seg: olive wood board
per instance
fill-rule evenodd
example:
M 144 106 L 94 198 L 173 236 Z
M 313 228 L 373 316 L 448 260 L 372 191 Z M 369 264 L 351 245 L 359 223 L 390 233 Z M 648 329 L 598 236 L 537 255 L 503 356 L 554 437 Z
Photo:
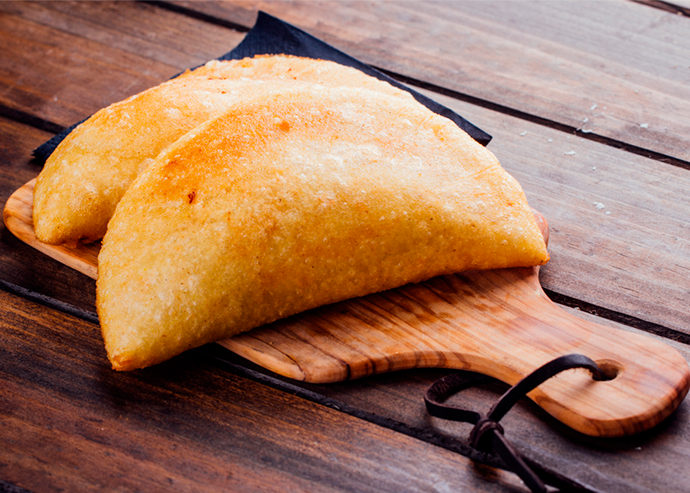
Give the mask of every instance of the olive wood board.
M 237 354 L 280 375 L 310 383 L 326 383 L 358 378 L 389 371 L 426 367 L 462 369 L 486 374 L 512 385 L 541 365 L 561 355 L 572 353 L 584 354 L 598 363 L 611 380 L 595 382 L 586 370 L 570 370 L 551 379 L 530 393 L 529 397 L 555 418 L 578 431 L 592 436 L 625 436 L 649 429 L 669 415 L 683 400 L 690 385 L 690 368 L 677 350 L 652 338 L 603 326 L 577 318 L 551 302 L 541 288 L 537 267 L 468 272 L 434 278 L 428 281 L 322 307 L 263 326 L 219 343 Z M 97 277 L 97 261 L 101 243 L 53 246 L 39 242 L 34 235 L 32 213 L 34 179 L 13 193 L 5 205 L 4 220 L 9 230 L 21 240 L 62 263 L 93 278 Z M 548 225 L 541 214 L 534 213 L 547 241 Z

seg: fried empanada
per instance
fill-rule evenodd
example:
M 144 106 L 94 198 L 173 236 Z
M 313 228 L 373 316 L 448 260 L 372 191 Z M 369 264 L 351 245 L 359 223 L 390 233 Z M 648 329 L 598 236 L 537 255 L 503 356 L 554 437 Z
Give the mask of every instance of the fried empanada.
M 285 56 L 269 56 L 226 62 L 215 61 L 100 111 L 70 133 L 50 157 L 38 178 L 34 192 L 34 226 L 37 239 L 52 244 L 82 240 L 93 241 L 102 238 L 118 202 L 136 176 L 165 148 L 197 125 L 224 112 L 234 103 L 289 84 L 304 83 L 344 86 L 363 87 L 412 100 L 410 94 L 352 68 L 327 61 Z
M 417 103 L 363 89 L 311 87 L 272 93 L 238 104 L 222 116 L 200 125 L 162 152 L 128 189 L 111 220 L 99 258 L 97 306 L 108 356 L 115 370 L 131 370 L 161 362 L 187 349 L 230 336 L 310 308 L 464 270 L 539 265 L 549 260 L 545 245 L 520 185 L 501 167 L 495 156 L 452 123 Z

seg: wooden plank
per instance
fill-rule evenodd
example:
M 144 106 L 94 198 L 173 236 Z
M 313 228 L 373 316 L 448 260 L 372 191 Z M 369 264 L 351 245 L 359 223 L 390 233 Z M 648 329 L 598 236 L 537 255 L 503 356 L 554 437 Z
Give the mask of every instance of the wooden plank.
M 70 126 L 106 106 L 159 83 L 190 67 L 195 66 L 229 51 L 243 38 L 244 34 L 166 11 L 139 2 L 0 2 L 0 46 L 3 56 L 0 60 L 0 104 L 64 126 Z
M 690 125 L 686 117 L 690 110 L 690 66 L 686 63 L 690 53 L 689 18 L 627 1 L 596 2 L 584 8 L 580 2 L 427 2 L 422 9 L 415 2 L 339 2 L 337 10 L 327 2 L 200 2 L 178 1 L 174 4 L 251 26 L 254 11 L 263 10 L 296 25 L 372 65 L 505 107 L 508 111 L 524 113 L 684 160 L 690 160 Z
M 0 395 L 2 480 L 32 491 L 132 490 L 223 491 L 423 491 L 455 485 L 483 492 L 497 492 L 519 487 L 519 480 L 510 473 L 475 466 L 462 456 L 220 370 L 192 353 L 150 370 L 126 373 L 113 372 L 106 367 L 97 327 L 0 291 L 0 355 Z
M 224 54 L 231 49 L 244 37 L 244 33 L 231 29 L 204 22 L 144 3 L 122 5 L 117 1 L 100 2 L 97 8 L 84 2 L 45 2 L 40 5 L 44 10 L 39 15 L 35 13 L 40 10 L 32 4 L 29 14 L 25 9 L 22 13 L 26 17 L 47 26 L 58 28 L 87 39 L 156 61 L 167 64 L 181 70 L 199 65 L 210 59 Z

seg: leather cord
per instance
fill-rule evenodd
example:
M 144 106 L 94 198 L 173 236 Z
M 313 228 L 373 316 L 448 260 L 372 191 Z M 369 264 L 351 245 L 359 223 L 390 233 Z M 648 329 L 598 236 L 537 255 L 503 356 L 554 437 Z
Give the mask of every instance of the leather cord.
M 474 424 L 469 439 L 469 445 L 477 451 L 500 457 L 507 468 L 517 474 L 533 492 L 545 493 L 547 490 L 543 480 L 528 466 L 520 455 L 505 438 L 503 428 L 499 423 L 500 419 L 523 397 L 545 381 L 563 371 L 578 368 L 584 368 L 590 371 L 594 380 L 603 380 L 603 374 L 594 361 L 587 357 L 579 354 L 571 354 L 557 358 L 542 366 L 521 380 L 502 395 L 485 416 L 478 412 L 443 404 L 449 397 L 468 388 L 492 381 L 490 377 L 466 372 L 451 374 L 437 381 L 428 388 L 424 398 L 427 410 L 433 416 L 444 419 Z

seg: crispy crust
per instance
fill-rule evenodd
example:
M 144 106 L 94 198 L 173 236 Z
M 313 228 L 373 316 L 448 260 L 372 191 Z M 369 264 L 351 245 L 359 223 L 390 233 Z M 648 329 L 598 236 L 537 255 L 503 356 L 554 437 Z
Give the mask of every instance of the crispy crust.
M 107 351 L 114 369 L 129 370 L 161 362 L 187 349 L 230 336 L 274 320 L 320 305 L 391 288 L 443 274 L 465 270 L 537 265 L 549 260 L 545 245 L 519 184 L 502 169 L 495 157 L 449 121 L 416 103 L 361 89 L 335 89 L 313 86 L 268 94 L 236 105 L 223 115 L 200 126 L 166 149 L 126 192 L 110 224 L 99 259 L 97 306 Z
M 303 83 L 344 86 L 364 87 L 411 100 L 410 94 L 351 68 L 327 61 L 284 56 L 270 56 L 227 62 L 215 61 L 98 112 L 66 137 L 48 160 L 36 183 L 34 194 L 34 225 L 37 239 L 52 244 L 82 240 L 93 241 L 102 238 L 117 204 L 131 183 L 162 150 L 199 124 L 224 112 L 238 101 L 289 85 Z

